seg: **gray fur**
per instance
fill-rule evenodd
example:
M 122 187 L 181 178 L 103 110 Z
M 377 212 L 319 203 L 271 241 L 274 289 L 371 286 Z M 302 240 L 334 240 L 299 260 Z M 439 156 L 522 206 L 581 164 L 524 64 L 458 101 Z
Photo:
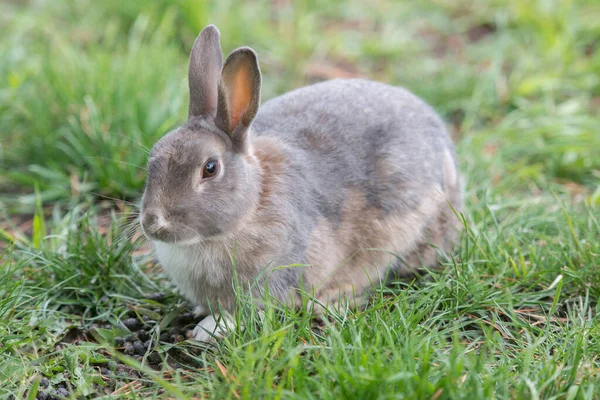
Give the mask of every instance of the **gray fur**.
M 210 115 L 215 112 L 217 105 L 217 89 L 223 63 L 222 58 L 222 52 L 220 44 L 220 33 L 214 25 L 207 25 L 198 36 L 193 46 L 190 56 L 188 78 L 190 91 L 189 114 L 190 118 L 206 115 Z
M 226 81 L 221 78 L 217 111 L 195 118 L 164 137 L 155 145 L 150 156 L 148 180 L 142 203 L 142 227 L 155 246 L 159 259 L 178 287 L 194 303 L 232 309 L 234 302 L 232 284 L 235 272 L 240 283 L 251 286 L 258 279 L 258 288 L 268 280 L 270 293 L 288 304 L 302 281 L 324 302 L 334 302 L 339 294 L 363 293 L 372 281 L 383 276 L 388 268 L 401 274 L 419 270 L 423 266 L 434 266 L 437 253 L 432 244 L 444 251 L 451 251 L 460 226 L 448 203 L 460 211 L 462 204 L 462 189 L 452 143 L 439 117 L 428 105 L 405 89 L 361 79 L 327 81 L 295 90 L 267 102 L 256 113 L 260 96 L 260 72 L 254 51 L 238 51 L 227 60 L 245 56 L 245 62 L 231 66 L 247 68 L 253 95 L 238 128 L 230 125 Z M 218 178 L 199 183 L 199 170 L 211 158 L 219 159 L 224 169 Z M 205 90 L 190 81 L 191 99 L 206 98 L 193 93 Z M 277 269 L 273 267 L 292 264 L 307 264 L 303 267 Z M 238 145 L 241 136 L 245 145 Z

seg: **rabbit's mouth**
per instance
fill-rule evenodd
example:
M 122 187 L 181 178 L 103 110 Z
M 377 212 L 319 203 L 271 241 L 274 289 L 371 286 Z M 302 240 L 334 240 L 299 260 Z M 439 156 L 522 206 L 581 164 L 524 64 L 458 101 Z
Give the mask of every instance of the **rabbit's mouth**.
M 203 239 L 196 231 L 181 224 L 174 225 L 171 221 L 167 220 L 159 210 L 144 210 L 139 221 L 143 231 L 147 238 L 153 241 L 158 241 L 164 243 L 178 245 L 182 246 L 200 243 Z
M 181 246 L 186 246 L 195 245 L 200 243 L 204 241 L 200 235 L 183 235 L 174 233 L 165 228 L 150 233 L 145 230 L 144 231 L 145 236 L 152 241 L 159 242 L 172 245 Z

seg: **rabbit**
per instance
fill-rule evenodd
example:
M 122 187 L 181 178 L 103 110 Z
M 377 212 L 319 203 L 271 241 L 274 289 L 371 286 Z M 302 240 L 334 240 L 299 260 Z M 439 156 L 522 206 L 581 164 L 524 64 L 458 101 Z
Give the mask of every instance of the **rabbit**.
M 301 293 L 310 293 L 315 302 L 325 308 L 345 299 L 356 299 L 390 276 L 411 274 L 436 265 L 438 252 L 451 252 L 460 232 L 463 191 L 454 146 L 440 117 L 426 103 L 406 89 L 363 79 L 333 79 L 293 90 L 260 105 L 261 73 L 256 52 L 247 46 L 234 50 L 223 64 L 219 30 L 212 24 L 202 30 L 194 42 L 189 61 L 189 116 L 187 122 L 162 137 L 150 151 L 146 184 L 141 202 L 140 222 L 144 233 L 152 243 L 158 260 L 181 294 L 197 306 L 197 316 L 205 316 L 191 334 L 198 341 L 213 341 L 234 327 L 235 280 L 244 287 L 253 284 L 259 294 L 267 286 L 271 296 L 292 308 L 301 306 Z

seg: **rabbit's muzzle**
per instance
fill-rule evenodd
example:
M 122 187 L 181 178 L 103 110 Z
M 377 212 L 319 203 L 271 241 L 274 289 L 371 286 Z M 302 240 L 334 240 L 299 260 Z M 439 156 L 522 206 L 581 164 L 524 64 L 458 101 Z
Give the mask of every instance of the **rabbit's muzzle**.
M 167 221 L 164 217 L 160 210 L 152 209 L 144 210 L 141 221 L 142 228 L 147 236 L 152 239 L 161 241 L 165 241 L 169 235 L 169 225 Z

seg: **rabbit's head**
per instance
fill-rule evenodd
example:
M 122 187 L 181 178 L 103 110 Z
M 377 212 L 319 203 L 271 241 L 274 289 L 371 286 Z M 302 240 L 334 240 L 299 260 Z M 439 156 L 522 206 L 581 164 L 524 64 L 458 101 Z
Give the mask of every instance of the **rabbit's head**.
M 261 77 L 256 54 L 252 49 L 245 47 L 233 51 L 223 64 L 218 29 L 210 24 L 199 34 L 192 49 L 189 66 L 189 85 L 190 97 L 188 122 L 161 138 L 153 147 L 149 156 L 147 182 L 142 201 L 141 222 L 144 232 L 150 239 L 169 243 L 190 244 L 217 237 L 236 229 L 257 205 L 260 195 L 259 168 L 250 152 L 249 135 L 250 126 L 259 108 Z

